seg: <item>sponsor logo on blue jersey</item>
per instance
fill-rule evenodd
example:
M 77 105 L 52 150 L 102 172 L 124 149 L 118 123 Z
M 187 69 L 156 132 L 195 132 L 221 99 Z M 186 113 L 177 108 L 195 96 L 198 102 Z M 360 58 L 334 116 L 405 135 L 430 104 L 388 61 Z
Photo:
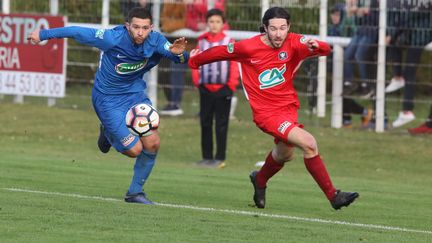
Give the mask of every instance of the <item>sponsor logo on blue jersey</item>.
M 116 65 L 115 69 L 118 74 L 129 74 L 140 70 L 144 68 L 146 65 L 148 61 L 148 59 L 145 60 L 137 63 L 120 63 Z
M 126 147 L 131 144 L 134 140 L 135 137 L 131 134 L 128 134 L 127 136 L 121 139 L 121 142 L 124 147 Z

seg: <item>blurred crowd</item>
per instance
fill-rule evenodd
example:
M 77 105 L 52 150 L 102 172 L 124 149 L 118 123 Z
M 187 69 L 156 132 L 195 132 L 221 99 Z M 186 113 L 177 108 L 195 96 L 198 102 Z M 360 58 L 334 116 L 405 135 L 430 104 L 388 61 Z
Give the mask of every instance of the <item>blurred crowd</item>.
M 343 78 L 344 82 L 343 97 L 343 127 L 352 127 L 351 115 L 356 114 L 360 115 L 362 128 L 374 128 L 375 124 L 374 113 L 375 88 L 376 84 L 376 64 L 378 40 L 379 0 L 348 0 L 335 4 L 330 11 L 330 22 L 328 34 L 332 36 L 338 36 L 351 37 L 351 41 L 344 51 L 344 63 Z M 414 109 L 414 99 L 416 87 L 418 69 L 425 46 L 432 42 L 432 2 L 428 1 L 421 2 L 415 1 L 393 0 L 387 2 L 387 31 L 386 36 L 387 54 L 386 58 L 391 78 L 385 89 L 385 93 L 402 92 L 403 96 L 401 104 L 401 110 L 394 121 L 389 121 L 386 113 L 385 128 L 398 128 L 415 120 Z M 417 127 L 408 130 L 412 135 L 432 133 L 432 126 L 428 126 L 430 119 L 430 115 L 426 122 Z M 367 108 L 355 99 L 371 100 L 371 105 Z

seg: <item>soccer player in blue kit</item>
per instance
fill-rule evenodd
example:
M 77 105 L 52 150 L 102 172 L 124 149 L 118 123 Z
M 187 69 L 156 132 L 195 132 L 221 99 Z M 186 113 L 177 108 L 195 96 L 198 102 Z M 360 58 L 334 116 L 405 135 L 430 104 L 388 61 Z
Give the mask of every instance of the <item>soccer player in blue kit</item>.
M 142 8 L 132 8 L 129 13 L 126 24 L 112 29 L 94 29 L 75 26 L 42 30 L 34 30 L 27 38 L 34 43 L 54 38 L 72 38 L 81 43 L 101 49 L 100 64 L 96 74 L 92 95 L 93 106 L 102 125 L 98 142 L 99 149 L 106 154 L 112 145 L 119 152 L 136 159 L 132 181 L 124 200 L 131 203 L 153 204 L 143 191 L 144 184 L 152 170 L 160 143 L 160 138 L 157 130 L 153 130 L 142 137 L 133 136 L 125 125 L 125 116 L 130 107 L 140 103 L 152 104 L 145 92 L 146 82 L 142 79 L 143 74 L 159 63 L 162 56 L 178 63 L 187 63 L 189 54 L 185 51 L 187 42 L 184 37 L 175 40 L 172 44 L 161 34 L 152 30 L 152 17 L 149 11 Z

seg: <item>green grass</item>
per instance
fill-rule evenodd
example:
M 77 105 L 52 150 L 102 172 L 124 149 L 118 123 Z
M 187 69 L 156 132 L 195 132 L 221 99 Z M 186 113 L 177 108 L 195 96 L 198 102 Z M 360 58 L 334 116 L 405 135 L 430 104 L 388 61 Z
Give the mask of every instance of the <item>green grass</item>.
M 226 169 L 206 169 L 193 166 L 200 158 L 199 124 L 196 117 L 198 102 L 196 93 L 187 92 L 184 101 L 186 114 L 180 118 L 162 117 L 160 130 L 162 143 L 156 166 L 145 188 L 150 198 L 157 202 L 198 207 L 253 212 L 253 215 L 241 215 L 226 211 L 209 211 L 161 206 L 130 205 L 121 201 L 129 185 L 134 161 L 113 151 L 102 155 L 97 149 L 95 142 L 98 132 L 98 121 L 91 107 L 88 87 L 68 87 L 68 97 L 58 101 L 56 107 L 45 107 L 45 99 L 29 97 L 24 105 L 11 104 L 9 96 L 0 102 L 0 242 L 255 242 L 431 242 L 432 234 L 400 231 L 281 218 L 264 217 L 261 213 L 364 224 L 369 224 L 420 230 L 431 232 L 432 164 L 431 137 L 411 137 L 402 128 L 381 134 L 355 129 L 330 129 L 328 118 L 316 119 L 301 112 L 300 119 L 317 139 L 320 150 L 335 184 L 342 189 L 360 191 L 361 197 L 353 205 L 340 211 L 333 210 L 304 167 L 300 151 L 296 151 L 296 158 L 270 181 L 266 209 L 260 210 L 250 207 L 252 191 L 248 176 L 257 161 L 263 160 L 273 145 L 271 137 L 260 132 L 251 121 L 250 112 L 242 93 L 238 94 L 240 101 L 237 119 L 230 122 Z M 11 191 L 3 188 L 11 188 L 119 199 L 111 201 L 51 194 Z

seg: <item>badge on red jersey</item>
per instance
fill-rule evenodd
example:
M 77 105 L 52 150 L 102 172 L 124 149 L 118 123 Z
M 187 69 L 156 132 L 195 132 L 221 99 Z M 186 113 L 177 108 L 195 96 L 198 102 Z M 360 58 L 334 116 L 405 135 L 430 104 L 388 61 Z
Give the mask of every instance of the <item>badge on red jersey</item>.
M 280 61 L 281 59 L 282 61 L 286 59 L 287 59 L 288 55 L 287 56 L 287 52 L 283 51 L 281 52 L 279 52 L 278 56 Z
M 307 41 L 308 40 L 307 37 L 303 36 L 300 38 L 300 43 L 305 44 Z
M 234 51 L 234 43 L 230 43 L 227 45 L 227 49 L 228 53 L 233 53 Z
M 259 77 L 260 85 L 260 89 L 265 89 L 273 87 L 285 82 L 285 78 L 283 76 L 286 70 L 286 64 L 285 64 L 279 68 L 273 68 L 270 70 L 268 69 L 260 73 Z

